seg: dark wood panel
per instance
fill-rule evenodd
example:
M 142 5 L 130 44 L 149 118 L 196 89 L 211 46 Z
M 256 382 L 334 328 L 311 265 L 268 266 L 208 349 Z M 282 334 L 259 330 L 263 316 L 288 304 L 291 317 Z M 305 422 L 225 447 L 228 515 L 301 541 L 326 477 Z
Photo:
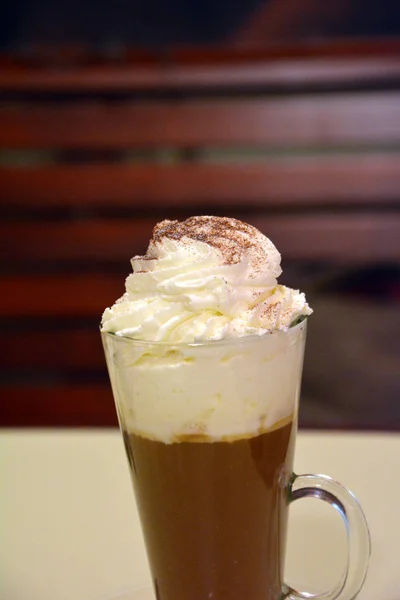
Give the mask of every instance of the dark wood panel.
M 285 260 L 342 262 L 349 265 L 400 260 L 400 214 L 396 213 L 380 214 L 328 214 L 321 215 L 309 215 L 277 217 L 255 217 L 250 219 L 253 224 L 269 237 L 277 246 Z
M 11 148 L 121 148 L 152 146 L 246 145 L 257 144 L 277 146 L 326 146 L 368 143 L 379 143 L 386 144 L 400 141 L 400 93 L 395 92 L 332 96 L 307 96 L 292 98 L 241 100 L 171 101 L 133 104 L 125 103 L 72 103 L 68 105 L 20 105 L 0 107 L 0 146 Z
M 345 261 L 356 263 L 367 261 L 400 260 L 400 213 L 394 212 L 378 214 L 331 214 L 287 216 L 277 215 L 263 216 L 259 214 L 234 215 L 255 225 L 276 243 L 285 259 Z M 31 260 L 50 264 L 82 260 L 85 264 L 92 259 L 98 262 L 120 261 L 130 270 L 129 259 L 136 254 L 145 252 L 155 219 L 125 219 L 121 220 L 98 220 L 70 222 L 42 222 L 36 223 L 22 222 L 11 224 L 0 223 L 0 247 L 3 259 L 10 263 L 26 264 Z M 117 289 L 117 282 L 109 288 L 103 290 L 103 297 Z M 71 282 L 66 287 L 70 294 L 72 287 Z M 76 281 L 85 284 L 85 277 Z M 102 287 L 105 282 L 97 284 Z
M 157 57 L 152 61 L 142 60 L 124 61 L 74 60 L 68 64 L 53 57 L 36 65 L 29 61 L 3 60 L 0 71 L 0 88 L 5 91 L 112 91 L 153 89 L 206 88 L 225 88 L 255 86 L 289 88 L 295 86 L 353 85 L 358 84 L 370 85 L 400 77 L 399 44 L 395 41 L 368 43 L 359 42 L 300 44 L 288 48 L 278 45 L 274 48 L 252 51 L 228 49 L 194 52 L 169 53 L 168 57 Z
M 0 250 L 4 259 L 10 262 L 23 264 L 29 261 L 42 261 L 46 263 L 78 261 L 87 265 L 88 261 L 107 262 L 124 261 L 128 270 L 130 258 L 137 254 L 145 254 L 156 219 L 130 219 L 121 220 L 79 220 L 52 221 L 0 223 Z
M 67 274 L 54 276 L 28 275 L 14 275 L 2 277 L 2 293 L 0 297 L 0 316 L 8 317 L 19 316 L 38 316 L 42 317 L 63 316 L 75 317 L 86 316 L 97 316 L 100 322 L 101 315 L 106 306 L 110 306 L 124 291 L 124 280 L 120 276 L 104 275 L 82 275 Z
M 7 336 L 7 351 L 2 354 L 1 369 L 37 369 L 48 372 L 50 369 L 74 371 L 105 368 L 105 363 L 100 334 L 98 327 L 86 328 L 79 328 L 72 324 L 68 330 L 56 328 L 49 330 L 44 330 L 37 326 L 36 330 L 30 330 L 22 332 L 14 332 Z
M 382 153 L 373 155 L 353 156 L 325 156 L 279 159 L 267 159 L 258 163 L 234 162 L 223 164 L 201 164 L 157 165 L 153 164 L 62 166 L 35 168 L 0 168 L 0 201 L 4 204 L 11 203 L 16 206 L 43 207 L 119 206 L 132 207 L 143 206 L 143 202 L 151 202 L 153 207 L 190 207 L 195 203 L 202 205 L 204 210 L 216 205 L 245 205 L 318 204 L 330 202 L 345 203 L 397 202 L 399 198 L 400 180 L 400 156 L 392 153 Z
M 109 384 L 97 385 L 85 385 L 45 387 L 12 387 L 0 388 L 0 392 L 2 399 L 2 409 L 0 415 L 0 426 L 68 426 L 117 426 L 117 420 L 114 402 Z
M 190 64 L 236 64 L 250 61 L 271 60 L 303 59 L 319 57 L 330 58 L 352 58 L 381 56 L 394 57 L 400 55 L 400 41 L 393 38 L 367 39 L 343 38 L 339 39 L 320 40 L 313 42 L 296 41 L 270 45 L 260 44 L 245 45 L 239 44 L 184 46 L 170 48 L 166 57 L 165 49 L 125 47 L 123 53 L 118 57 L 113 54 L 111 59 L 108 51 L 82 44 L 49 44 L 30 47 L 28 52 L 14 54 L 0 54 L 0 68 L 12 67 L 21 69 L 34 65 L 42 68 L 46 66 L 69 66 L 103 64 L 108 63 L 152 66 L 166 63 L 192 65 Z

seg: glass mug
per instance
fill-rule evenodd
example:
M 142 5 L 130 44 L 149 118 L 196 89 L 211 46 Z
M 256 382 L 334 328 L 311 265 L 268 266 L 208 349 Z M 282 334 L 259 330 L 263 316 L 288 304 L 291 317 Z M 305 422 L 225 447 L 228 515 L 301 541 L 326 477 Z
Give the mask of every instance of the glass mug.
M 306 320 L 285 332 L 192 344 L 146 342 L 102 332 L 103 344 L 119 421 L 127 454 L 155 592 L 156 600 L 290 600 L 310 598 L 329 600 L 351 600 L 357 595 L 365 579 L 370 551 L 369 531 L 361 508 L 352 493 L 325 475 L 293 475 L 293 459 L 297 425 L 298 406 L 306 332 Z M 331 504 L 341 515 L 346 525 L 348 554 L 346 570 L 334 589 L 317 596 L 291 589 L 283 581 L 286 534 L 289 504 L 304 497 L 319 498 Z

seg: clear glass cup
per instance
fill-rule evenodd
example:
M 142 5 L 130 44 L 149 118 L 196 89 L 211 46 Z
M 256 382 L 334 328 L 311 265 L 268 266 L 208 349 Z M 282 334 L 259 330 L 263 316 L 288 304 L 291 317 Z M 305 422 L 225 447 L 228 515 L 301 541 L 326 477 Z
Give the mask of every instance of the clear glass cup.
M 285 332 L 195 344 L 146 342 L 102 332 L 103 344 L 119 421 L 125 444 L 155 592 L 157 600 L 273 600 L 309 598 L 328 600 L 350 600 L 355 598 L 365 579 L 370 551 L 370 538 L 364 514 L 353 494 L 325 475 L 293 475 L 293 459 L 297 425 L 298 406 L 306 332 L 306 320 Z M 346 570 L 335 588 L 316 596 L 286 587 L 283 578 L 288 508 L 293 501 L 307 497 L 319 498 L 331 504 L 342 516 L 347 528 L 348 552 Z

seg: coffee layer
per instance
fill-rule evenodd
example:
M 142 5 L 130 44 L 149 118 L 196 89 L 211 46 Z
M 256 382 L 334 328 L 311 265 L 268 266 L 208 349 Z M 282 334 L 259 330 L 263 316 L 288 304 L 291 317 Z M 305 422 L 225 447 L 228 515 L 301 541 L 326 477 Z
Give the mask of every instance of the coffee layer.
M 291 477 L 295 435 L 295 424 L 289 423 L 264 434 L 231 442 L 164 444 L 135 435 L 123 434 L 130 463 L 133 481 L 157 598 L 165 600 L 277 600 L 281 597 L 283 572 L 284 548 L 286 533 L 288 485 Z

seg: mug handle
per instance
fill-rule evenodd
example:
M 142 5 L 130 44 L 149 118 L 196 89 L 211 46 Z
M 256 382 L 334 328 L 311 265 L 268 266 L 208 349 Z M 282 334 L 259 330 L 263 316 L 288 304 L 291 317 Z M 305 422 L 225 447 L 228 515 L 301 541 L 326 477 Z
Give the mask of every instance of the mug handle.
M 283 591 L 283 599 L 288 600 L 352 600 L 356 597 L 364 582 L 367 572 L 371 548 L 369 531 L 365 516 L 359 502 L 353 494 L 339 483 L 324 475 L 304 475 L 298 476 L 293 474 L 289 489 L 289 504 L 301 498 L 315 498 L 323 500 L 335 508 L 341 516 L 345 524 L 347 533 L 347 558 L 345 570 L 337 584 L 332 590 L 316 595 L 305 592 L 300 592 L 285 585 Z

